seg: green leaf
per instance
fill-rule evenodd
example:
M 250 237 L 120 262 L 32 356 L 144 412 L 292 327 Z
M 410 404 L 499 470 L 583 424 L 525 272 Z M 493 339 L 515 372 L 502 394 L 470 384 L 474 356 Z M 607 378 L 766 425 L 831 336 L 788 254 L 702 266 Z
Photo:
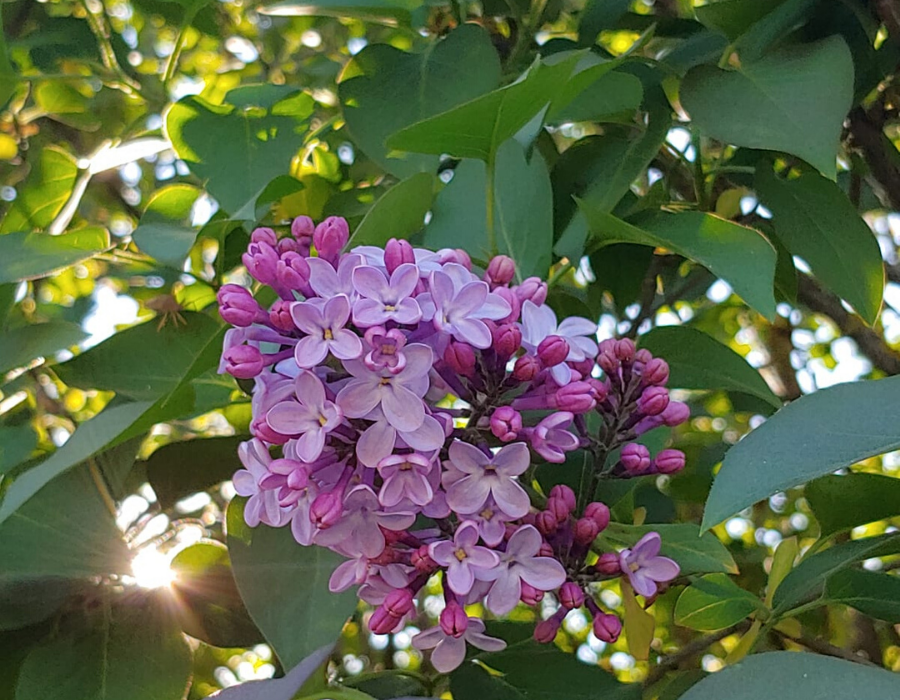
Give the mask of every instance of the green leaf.
M 413 175 L 390 188 L 375 203 L 352 235 L 349 246 L 372 245 L 383 247 L 390 238 L 406 239 L 423 228 L 425 216 L 429 210 L 434 196 L 435 177 L 430 173 L 421 172 Z
M 626 14 L 632 4 L 632 0 L 587 0 L 581 15 L 578 27 L 578 34 L 579 44 L 586 46 L 591 46 L 595 44 L 599 33 L 605 29 L 611 29 L 615 27 L 621 17 Z
M 750 656 L 740 663 L 708 676 L 692 687 L 682 696 L 682 700 L 758 700 L 769 697 L 776 691 L 779 696 L 798 700 L 820 700 L 825 697 L 859 700 L 884 700 L 897 694 L 896 675 L 881 669 L 811 653 L 785 652 L 769 652 Z
M 532 65 L 524 79 L 437 115 L 418 122 L 390 136 L 387 141 L 389 147 L 401 150 L 438 155 L 446 153 L 459 157 L 477 158 L 488 162 L 493 160 L 500 145 L 528 124 L 561 90 L 579 58 L 578 54 L 551 63 L 539 61 Z
M 762 203 L 772 211 L 776 234 L 791 253 L 804 259 L 818 278 L 830 289 L 849 302 L 869 325 L 874 323 L 881 307 L 884 285 L 884 268 L 880 249 L 876 238 L 837 184 L 813 172 L 804 172 L 798 178 L 786 179 L 777 177 L 767 163 L 762 163 L 756 170 L 755 185 Z
M 640 80 L 631 74 L 613 71 L 622 63 L 622 59 L 605 61 L 594 54 L 586 54 L 580 61 L 573 74 L 559 92 L 548 111 L 546 122 L 552 124 L 559 124 L 571 121 L 602 121 L 603 118 L 635 110 L 640 106 L 643 95 L 643 88 Z
M 312 99 L 306 94 L 297 94 L 277 103 L 267 112 L 261 108 L 228 105 L 215 106 L 196 96 L 185 97 L 173 105 L 167 113 L 165 128 L 178 156 L 187 162 L 194 173 L 206 182 L 206 188 L 226 212 L 235 215 L 246 206 L 251 205 L 270 182 L 279 175 L 287 174 L 292 158 L 303 144 L 307 126 L 306 120 L 312 111 Z M 242 101 L 247 93 L 238 93 L 238 101 Z
M 162 508 L 170 508 L 179 500 L 198 492 L 203 491 L 231 478 L 236 471 L 242 468 L 237 451 L 239 444 L 250 437 L 242 436 L 195 439 L 171 443 L 159 447 L 149 456 L 144 464 L 148 480 Z
M 709 574 L 698 579 L 682 592 L 677 601 L 674 612 L 676 624 L 696 630 L 709 631 L 724 629 L 744 619 L 761 607 L 761 601 L 751 593 L 742 589 L 730 578 L 724 574 Z
M 758 59 L 773 44 L 781 40 L 797 26 L 804 23 L 808 19 L 811 10 L 818 0 L 785 0 L 746 30 L 735 42 L 733 48 L 739 55 L 741 61 L 750 61 Z
M 37 358 L 51 356 L 58 351 L 71 348 L 86 339 L 88 335 L 76 324 L 60 321 L 43 323 L 23 326 L 4 333 L 4 343 L 0 346 L 0 375 L 14 368 L 25 366 Z
M 228 545 L 234 576 L 244 602 L 251 616 L 285 666 L 295 665 L 325 642 L 336 640 L 346 620 L 355 608 L 356 596 L 352 589 L 336 595 L 327 589 L 330 575 L 342 560 L 340 556 L 322 547 L 304 547 L 294 540 L 289 526 L 277 529 L 262 525 L 251 531 L 242 520 L 245 499 L 235 498 L 229 506 L 227 515 Z M 249 544 L 242 536 L 251 536 Z
M 880 380 L 841 384 L 802 397 L 783 408 L 729 450 L 717 475 L 706 503 L 702 526 L 705 530 L 743 509 L 775 493 L 801 484 L 868 458 L 900 448 L 900 437 L 895 418 L 900 408 L 900 376 Z
M 202 191 L 191 185 L 180 183 L 161 188 L 151 196 L 140 222 L 132 235 L 134 241 L 140 250 L 168 266 L 181 270 L 184 262 L 197 237 L 198 230 L 191 228 L 190 221 L 191 209 Z
M 756 62 L 743 64 L 739 70 L 726 70 L 708 65 L 701 65 L 691 70 L 682 82 L 680 92 L 681 102 L 696 127 L 707 136 L 738 146 L 785 152 L 802 158 L 832 180 L 836 172 L 836 158 L 842 123 L 851 106 L 854 80 L 852 57 L 842 38 L 833 36 L 818 42 L 771 52 Z M 817 109 L 809 110 L 812 103 Z
M 95 628 L 86 630 L 66 629 L 33 650 L 24 661 L 20 671 L 16 692 L 16 700 L 123 700 L 182 700 L 191 676 L 191 652 L 168 608 L 169 604 L 160 594 L 151 594 L 143 601 L 133 596 L 113 608 L 108 617 L 98 620 Z
M 9 58 L 6 42 L 6 32 L 0 32 L 0 108 L 5 106 L 13 94 L 18 81 L 14 70 Z M 0 14 L 0 25 L 2 25 L 2 14 Z
M 846 475 L 827 475 L 808 484 L 805 489 L 804 494 L 820 525 L 822 537 L 827 537 L 835 533 L 851 529 L 856 526 L 892 517 L 900 514 L 900 479 L 869 473 L 850 473 Z
M 48 234 L 18 232 L 0 236 L 0 284 L 34 279 L 46 276 L 94 256 L 109 249 L 110 245 L 109 235 L 106 229 L 101 227 L 87 227 L 58 236 L 52 236 Z
M 640 684 L 622 684 L 612 674 L 598 667 L 585 664 L 577 660 L 574 655 L 562 652 L 553 645 L 540 645 L 530 639 L 496 653 L 478 655 L 478 660 L 500 674 L 496 676 L 480 666 L 470 662 L 464 664 L 450 675 L 450 688 L 455 700 L 483 700 L 487 698 L 503 700 L 559 700 L 561 687 L 565 689 L 564 696 L 567 700 L 635 700 L 641 697 Z
M 388 673 L 380 673 L 366 674 L 361 678 L 348 678 L 342 681 L 346 685 L 379 700 L 409 700 L 413 697 L 423 697 L 429 694 L 427 689 L 420 678 L 412 675 L 405 675 L 402 669 L 393 669 Z
M 670 368 L 670 387 L 699 390 L 721 390 L 742 392 L 759 398 L 777 408 L 781 408 L 782 402 L 771 390 L 757 370 L 752 367 L 739 354 L 701 331 L 685 326 L 657 327 L 639 339 L 639 344 L 655 355 L 665 359 Z
M 70 579 L 58 577 L 24 577 L 12 576 L 9 580 L 5 574 L 0 574 L 0 632 L 19 629 L 44 621 L 58 611 L 65 601 L 79 591 L 81 584 Z M 0 686 L 0 697 L 7 697 L 2 694 L 2 686 Z
M 733 42 L 753 24 L 784 2 L 784 0 L 720 0 L 694 9 L 696 19 L 705 26 L 722 34 Z
M 78 173 L 78 169 L 74 158 L 63 150 L 55 146 L 47 146 L 40 150 L 36 162 L 32 162 L 32 170 L 25 182 L 17 188 L 17 194 L 0 226 L 0 235 L 18 231 L 30 231 L 47 228 L 65 204 L 72 192 Z M 2 61 L 0 61 L 0 71 L 2 71 Z M 0 256 L 1 261 L 6 256 Z
M 6 518 L 0 527 L 0 558 L 3 562 L 2 579 L 15 580 L 54 577 L 77 578 L 99 575 L 130 573 L 128 552 L 110 512 L 101 497 L 86 466 L 73 470 L 45 485 L 25 504 Z
M 816 598 L 820 596 L 826 579 L 833 574 L 847 568 L 858 561 L 893 554 L 900 552 L 900 536 L 889 534 L 841 543 L 807 557 L 785 577 L 775 592 L 772 600 L 776 614 L 791 609 L 811 598 Z
M 294 700 L 302 690 L 304 686 L 322 666 L 327 664 L 332 650 L 332 645 L 327 645 L 317 650 L 303 660 L 290 670 L 282 678 L 247 682 L 221 690 L 216 695 L 217 700 Z M 363 698 L 349 697 L 334 689 L 331 696 L 336 700 L 363 700 Z
M 637 216 L 634 224 L 625 222 L 595 206 L 588 200 L 577 201 L 589 224 L 594 249 L 616 243 L 634 243 L 656 247 L 664 247 L 699 263 L 718 276 L 727 281 L 744 300 L 767 318 L 771 319 L 775 316 L 774 279 L 777 256 L 774 248 L 758 231 L 704 212 L 690 211 L 675 213 L 661 212 Z
M 606 542 L 621 547 L 630 547 L 648 532 L 658 532 L 662 540 L 661 554 L 671 558 L 679 564 L 682 575 L 709 573 L 737 573 L 737 567 L 731 555 L 722 543 L 711 533 L 705 533 L 701 536 L 698 526 L 692 523 L 676 524 L 630 525 L 612 522 L 601 535 L 600 542 Z
M 843 603 L 869 616 L 893 624 L 900 624 L 900 578 L 884 573 L 878 573 L 861 569 L 851 569 L 847 568 L 831 576 L 826 583 L 824 595 L 829 603 Z
M 486 259 L 491 256 L 486 243 L 487 230 L 486 197 L 487 178 L 485 163 L 475 159 L 463 159 L 453 171 L 453 177 L 436 195 L 431 210 L 432 216 L 423 233 L 423 246 L 433 250 L 444 248 L 462 248 L 474 256 Z
M 13 468 L 26 461 L 37 446 L 37 435 L 31 425 L 26 425 L 16 426 L 0 426 L 0 475 L 7 473 Z
M 185 368 L 201 351 L 220 328 L 219 324 L 208 316 L 199 313 L 183 312 L 184 324 L 169 323 L 160 328 L 154 320 L 137 325 L 120 332 L 69 361 L 58 366 L 57 371 L 59 378 L 68 385 L 86 389 L 92 388 L 116 392 L 137 401 L 151 401 L 173 391 L 180 382 Z
M 171 587 L 178 600 L 177 613 L 179 621 L 184 632 L 211 645 L 222 647 L 248 647 L 262 641 L 262 636 L 251 619 L 241 599 L 234 580 L 227 548 L 222 543 L 212 540 L 204 540 L 185 548 L 175 556 L 170 565 L 175 577 Z
M 419 171 L 436 172 L 439 158 L 432 156 L 391 153 L 384 144 L 387 137 L 405 127 L 478 97 L 495 88 L 500 81 L 500 64 L 498 56 L 486 31 L 474 24 L 464 24 L 439 41 L 430 44 L 424 52 L 415 54 L 403 52 L 386 44 L 371 44 L 354 57 L 348 69 L 356 73 L 339 84 L 339 94 L 349 131 L 366 155 L 392 174 L 403 179 Z

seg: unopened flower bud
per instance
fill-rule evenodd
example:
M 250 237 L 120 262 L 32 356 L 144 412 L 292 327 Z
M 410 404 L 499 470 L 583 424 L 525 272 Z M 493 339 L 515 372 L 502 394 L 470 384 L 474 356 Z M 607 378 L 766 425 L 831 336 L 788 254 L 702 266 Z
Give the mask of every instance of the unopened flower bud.
M 496 325 L 492 329 L 492 347 L 499 358 L 504 361 L 508 360 L 521 346 L 522 336 L 521 332 L 517 326 L 510 323 Z
M 555 639 L 560 628 L 562 620 L 556 616 L 551 617 L 538 623 L 535 628 L 533 635 L 534 640 L 539 643 L 546 644 L 552 643 Z
M 510 307 L 510 313 L 507 317 L 497 320 L 501 323 L 514 323 L 519 317 L 521 310 L 521 301 L 512 289 L 505 287 L 497 287 L 492 292 L 506 301 Z
M 304 257 L 307 257 L 308 251 L 302 242 L 290 237 L 286 237 L 279 240 L 276 247 L 276 251 L 281 255 L 287 252 L 291 252 L 299 254 Z
M 592 519 L 598 525 L 599 531 L 605 530 L 610 521 L 610 510 L 606 504 L 599 502 L 592 502 L 587 505 L 584 511 L 584 516 Z
M 545 338 L 539 345 L 537 349 L 538 356 L 543 366 L 548 368 L 553 367 L 564 361 L 570 350 L 568 342 L 560 336 L 550 335 Z
M 601 403 L 606 400 L 609 394 L 609 387 L 607 383 L 598 379 L 591 378 L 586 380 L 591 386 L 593 390 L 593 395 L 596 402 Z
M 293 237 L 299 241 L 303 241 L 308 246 L 314 235 L 315 229 L 315 225 L 312 219 L 307 216 L 298 216 L 292 221 L 291 228 L 291 233 Z
M 538 556 L 545 557 L 553 557 L 555 554 L 553 549 L 551 545 L 545 541 L 543 541 L 538 552 Z
M 507 285 L 513 278 L 515 274 L 515 263 L 511 258 L 505 255 L 496 255 L 490 260 L 485 274 L 485 278 L 492 287 Z
M 465 611 L 461 605 L 455 601 L 450 601 L 441 613 L 440 618 L 440 624 L 444 633 L 451 637 L 458 638 L 464 634 L 468 626 L 468 617 Z
M 493 435 L 503 442 L 508 442 L 516 439 L 523 426 L 521 414 L 510 406 L 503 406 L 496 409 L 491 416 L 490 421 L 490 427 Z
M 455 372 L 460 375 L 470 377 L 474 375 L 476 363 L 475 353 L 473 348 L 469 345 L 463 342 L 453 341 L 447 347 L 444 353 L 443 358 L 447 365 Z
M 286 301 L 278 298 L 273 304 L 269 311 L 269 321 L 272 326 L 282 331 L 291 331 L 296 328 L 290 313 L 290 307 L 293 302 Z
M 520 599 L 526 606 L 534 606 L 541 602 L 545 596 L 544 592 L 532 586 L 524 581 L 521 581 L 521 592 Z
M 558 523 L 566 522 L 572 510 L 567 505 L 563 499 L 554 497 L 551 496 L 547 501 L 546 510 L 552 513 L 556 519 Z
M 646 415 L 651 416 L 659 415 L 665 410 L 669 403 L 669 395 L 667 389 L 661 386 L 650 386 L 643 391 L 638 401 L 638 407 L 640 411 Z
M 555 515 L 552 511 L 546 510 L 538 513 L 535 525 L 539 532 L 545 536 L 549 536 L 556 532 L 559 523 Z
M 375 634 L 390 634 L 400 622 L 400 618 L 392 615 L 384 606 L 379 606 L 370 617 L 368 623 L 369 630 Z
M 411 563 L 419 573 L 429 573 L 433 571 L 437 568 L 437 565 L 429 554 L 428 545 L 423 545 L 413 552 L 411 556 Z
M 618 359 L 623 362 L 631 362 L 635 356 L 636 349 L 633 341 L 628 338 L 622 338 L 616 342 L 615 349 L 615 354 Z
M 670 401 L 668 405 L 661 415 L 665 425 L 669 427 L 675 427 L 687 421 L 690 416 L 690 410 L 686 403 L 676 401 Z
M 557 484 L 550 489 L 549 496 L 552 498 L 562 499 L 568 509 L 569 512 L 574 511 L 577 504 L 577 501 L 575 493 L 572 488 L 564 484 Z
M 251 243 L 264 243 L 274 248 L 277 244 L 277 234 L 271 228 L 265 227 L 258 227 L 252 232 L 250 238 Z
M 472 266 L 471 259 L 467 252 L 462 249 L 454 249 L 446 248 L 438 251 L 439 261 L 441 264 L 454 263 L 461 265 L 470 271 Z
M 615 615 L 602 613 L 595 616 L 593 622 L 593 631 L 595 636 L 600 640 L 607 643 L 614 643 L 620 635 L 622 630 L 622 625 L 620 619 Z
M 340 494 L 333 491 L 322 493 L 315 498 L 310 507 L 310 520 L 320 529 L 324 529 L 332 526 L 337 523 L 343 513 L 343 500 Z
M 276 445 L 282 445 L 286 443 L 290 440 L 290 436 L 284 435 L 272 429 L 265 420 L 265 416 L 259 416 L 252 421 L 250 425 L 250 431 L 252 435 L 268 443 Z
M 562 606 L 569 610 L 580 608 L 584 603 L 585 597 L 580 585 L 570 581 L 563 584 L 559 590 L 559 600 Z
M 249 291 L 243 287 L 233 284 L 226 284 L 217 292 L 220 316 L 228 323 L 237 327 L 248 327 L 260 319 L 262 310 Z
M 596 538 L 600 530 L 597 523 L 591 518 L 583 517 L 576 521 L 574 529 L 574 541 L 578 544 L 584 546 L 590 545 Z
M 607 352 L 601 351 L 597 358 L 597 363 L 606 375 L 613 375 L 617 373 L 620 367 L 620 362 L 614 354 Z
M 668 382 L 669 376 L 669 367 L 665 360 L 658 358 L 651 358 L 645 365 L 642 372 L 642 378 L 646 384 L 658 386 L 663 386 Z
M 530 277 L 514 288 L 516 295 L 523 304 L 526 299 L 539 306 L 543 304 L 547 297 L 548 289 L 546 284 L 539 277 Z
M 526 382 L 533 380 L 541 370 L 539 359 L 531 355 L 524 355 L 515 362 L 512 374 L 513 378 L 519 381 Z
M 626 471 L 632 475 L 640 475 L 644 473 L 649 469 L 650 463 L 650 453 L 646 446 L 636 443 L 628 443 L 622 448 L 620 460 Z
M 392 274 L 401 264 L 408 263 L 415 264 L 415 255 L 411 244 L 406 240 L 399 240 L 395 238 L 391 238 L 385 246 L 384 262 L 388 272 L 388 274 Z
M 384 599 L 383 607 L 391 613 L 395 618 L 400 618 L 410 611 L 413 607 L 414 601 L 413 593 L 406 588 L 392 590 Z
M 635 351 L 634 362 L 644 365 L 650 361 L 651 361 L 653 357 L 649 350 L 642 348 Z
M 560 410 L 567 411 L 573 413 L 585 413 L 594 409 L 596 405 L 595 395 L 595 391 L 593 387 L 590 383 L 583 381 L 576 381 L 559 388 L 556 393 L 554 398 L 556 407 Z
M 595 570 L 602 575 L 607 576 L 616 576 L 622 573 L 618 554 L 612 552 L 608 552 L 600 555 L 594 566 Z
M 655 463 L 657 471 L 662 474 L 672 474 L 681 471 L 685 465 L 685 454 L 679 450 L 673 449 L 664 449 L 658 453 L 655 459 Z
M 307 286 L 310 274 L 310 269 L 306 259 L 298 253 L 294 252 L 287 252 L 282 255 L 276 266 L 276 280 L 284 287 L 291 290 L 300 290 Z
M 279 255 L 274 247 L 263 241 L 257 243 L 251 243 L 247 251 L 242 256 L 242 261 L 248 272 L 253 278 L 264 284 L 271 285 L 276 282 L 276 270 L 279 259 Z
M 223 362 L 225 371 L 238 379 L 250 379 L 260 375 L 265 365 L 264 358 L 258 348 L 247 345 L 239 345 L 225 350 L 223 354 Z
M 569 365 L 579 373 L 583 379 L 587 380 L 591 377 L 593 369 L 595 365 L 594 360 L 590 358 L 579 361 L 570 361 Z
M 345 219 L 338 217 L 329 217 L 319 224 L 314 231 L 313 241 L 319 256 L 330 262 L 334 262 L 349 239 L 349 228 Z

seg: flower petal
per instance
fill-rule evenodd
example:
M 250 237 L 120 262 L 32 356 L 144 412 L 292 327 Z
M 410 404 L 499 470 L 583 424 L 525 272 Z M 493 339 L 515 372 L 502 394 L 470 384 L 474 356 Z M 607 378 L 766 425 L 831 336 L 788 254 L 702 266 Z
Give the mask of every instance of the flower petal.
M 488 608 L 496 615 L 505 615 L 514 609 L 519 602 L 521 595 L 521 579 L 507 568 L 504 572 L 497 577 L 485 601 Z
M 458 340 L 469 343 L 474 347 L 481 349 L 485 349 L 491 347 L 492 337 L 490 331 L 486 325 L 481 321 L 473 318 L 461 318 L 453 322 L 453 336 Z
M 439 643 L 432 653 L 431 662 L 435 669 L 442 673 L 449 673 L 461 665 L 465 657 L 466 644 L 464 638 L 456 638 L 445 636 L 443 640 Z
M 334 330 L 333 338 L 329 345 L 332 354 L 339 359 L 344 360 L 352 360 L 357 358 L 362 354 L 363 348 L 360 338 L 353 332 L 347 329 Z
M 452 510 L 462 514 L 475 513 L 481 509 L 490 494 L 490 483 L 476 475 L 467 475 L 450 486 L 447 492 L 447 501 Z
M 496 468 L 498 473 L 504 476 L 517 476 L 525 472 L 530 465 L 530 454 L 526 443 L 522 442 L 517 442 L 503 446 L 491 461 Z
M 642 574 L 658 582 L 667 582 L 672 580 L 678 576 L 680 572 L 680 566 L 674 561 L 665 557 L 654 557 L 640 569 Z
M 559 561 L 550 557 L 536 557 L 519 563 L 519 571 L 523 580 L 530 585 L 542 591 L 548 591 L 556 589 L 564 583 L 566 578 L 566 571 Z
M 301 302 L 292 304 L 290 310 L 291 316 L 297 328 L 305 333 L 321 335 L 321 330 L 325 324 L 321 311 L 317 306 L 310 302 Z
M 294 356 L 297 364 L 303 368 L 310 368 L 319 365 L 326 357 L 328 353 L 328 344 L 318 336 L 308 335 L 300 340 L 295 347 Z
M 382 272 L 374 267 L 368 266 L 360 266 L 353 270 L 352 276 L 353 286 L 360 295 L 367 298 L 381 302 L 385 302 L 390 293 L 388 281 Z
M 499 507 L 512 518 L 517 518 L 522 517 L 528 513 L 530 509 L 530 500 L 527 494 L 520 485 L 508 478 L 503 478 L 492 484 L 490 490 L 493 497 Z
M 381 325 L 391 318 L 391 315 L 386 311 L 383 303 L 373 299 L 364 298 L 359 300 L 354 304 L 353 311 L 353 319 L 355 324 L 362 328 Z
M 483 474 L 483 468 L 492 461 L 482 450 L 475 446 L 457 439 L 449 446 L 449 458 L 453 465 L 459 470 L 467 474 L 475 474 L 479 475 Z
M 425 417 L 425 410 L 423 401 L 407 388 L 401 384 L 393 382 L 384 386 L 381 400 L 382 408 L 389 423 L 398 430 L 406 432 L 415 430 L 421 426 Z
M 364 465 L 371 468 L 375 468 L 380 460 L 392 453 L 396 438 L 396 431 L 385 421 L 377 421 L 364 432 L 357 443 L 356 450 L 357 456 Z
M 535 527 L 531 525 L 523 525 L 515 531 L 509 540 L 506 549 L 507 553 L 518 560 L 533 558 L 538 552 L 543 542 L 543 539 Z
M 336 398 L 336 403 L 341 407 L 346 417 L 361 418 L 373 410 L 381 401 L 382 393 L 377 384 L 367 379 L 355 379 L 350 381 L 341 389 Z
M 297 376 L 295 380 L 296 393 L 301 402 L 307 406 L 313 411 L 317 412 L 322 411 L 325 400 L 325 392 L 324 387 L 318 377 L 313 373 L 309 371 L 302 371 Z
M 447 582 L 452 591 L 459 595 L 466 595 L 471 589 L 475 579 L 473 570 L 463 562 L 460 562 L 454 558 L 450 562 L 447 573 Z

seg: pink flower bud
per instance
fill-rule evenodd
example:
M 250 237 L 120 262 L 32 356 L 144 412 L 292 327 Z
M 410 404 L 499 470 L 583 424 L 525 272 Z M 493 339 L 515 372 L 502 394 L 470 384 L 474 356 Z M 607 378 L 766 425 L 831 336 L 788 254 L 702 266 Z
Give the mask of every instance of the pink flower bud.
M 663 386 L 668 382 L 669 376 L 669 367 L 665 360 L 658 358 L 651 358 L 645 365 L 643 369 L 642 376 L 644 382 L 650 385 Z
M 544 592 L 532 586 L 524 581 L 521 581 L 521 592 L 520 599 L 526 606 L 534 606 L 541 602 L 544 597 Z
M 446 248 L 438 251 L 437 252 L 440 257 L 439 260 L 441 264 L 454 263 L 461 265 L 470 271 L 472 266 L 471 259 L 466 251 L 461 249 L 454 249 Z
M 500 359 L 505 361 L 514 355 L 521 345 L 522 337 L 521 332 L 517 326 L 512 324 L 500 324 L 492 327 L 492 347 Z
M 591 378 L 586 380 L 593 389 L 593 395 L 596 402 L 601 404 L 608 397 L 609 391 L 609 387 L 607 383 L 598 379 Z
M 515 274 L 515 264 L 513 260 L 505 255 L 496 255 L 490 261 L 486 270 L 485 279 L 493 287 L 507 285 L 513 278 Z
M 248 272 L 253 278 L 264 284 L 271 285 L 276 282 L 276 270 L 279 259 L 279 255 L 274 247 L 263 241 L 252 243 L 248 246 L 248 250 L 242 256 L 242 261 Z
M 584 517 L 590 518 L 598 525 L 599 531 L 605 530 L 610 521 L 610 511 L 608 506 L 600 502 L 592 502 L 587 505 L 584 511 Z
M 597 358 L 597 363 L 606 375 L 613 375 L 617 373 L 620 367 L 620 362 L 614 354 L 607 352 L 601 351 Z
M 457 601 L 450 601 L 441 613 L 440 618 L 440 624 L 444 633 L 451 637 L 458 638 L 464 634 L 468 626 L 468 617 L 462 606 Z
M 446 363 L 452 370 L 458 374 L 469 377 L 474 376 L 476 361 L 474 350 L 470 345 L 457 341 L 453 341 L 446 348 L 443 358 Z
M 531 355 L 524 355 L 516 361 L 512 374 L 513 378 L 519 381 L 525 382 L 533 380 L 540 370 L 540 363 L 538 359 Z
M 582 379 L 586 380 L 590 378 L 595 364 L 594 359 L 587 358 L 580 361 L 570 361 L 569 365 L 581 375 Z
M 314 235 L 315 229 L 315 225 L 312 219 L 307 216 L 299 216 L 292 221 L 291 228 L 291 233 L 293 237 L 299 241 L 303 241 L 308 247 Z
M 400 622 L 400 618 L 394 616 L 383 606 L 379 606 L 370 617 L 368 623 L 369 630 L 375 634 L 390 634 Z
M 600 555 L 594 566 L 595 570 L 602 575 L 607 576 L 616 576 L 622 573 L 618 554 L 612 552 L 608 552 Z
M 607 643 L 614 643 L 620 635 L 622 630 L 622 625 L 620 619 L 615 615 L 602 613 L 595 616 L 593 622 L 593 627 L 594 635 L 600 640 Z
M 675 427 L 687 421 L 690 416 L 690 410 L 686 403 L 675 401 L 670 401 L 668 405 L 661 415 L 664 424 L 669 427 Z
M 538 552 L 538 556 L 547 557 L 551 557 L 555 556 L 554 550 L 550 544 L 544 541 L 541 544 L 540 548 Z
M 306 287 L 309 280 L 310 273 L 310 269 L 306 259 L 298 253 L 289 251 L 283 254 L 276 265 L 276 280 L 284 287 L 291 290 L 301 290 Z
M 565 504 L 569 512 L 573 512 L 577 504 L 576 496 L 572 488 L 564 484 L 557 484 L 550 489 L 549 496 L 553 498 L 561 499 Z
M 535 525 L 539 532 L 545 536 L 549 536 L 556 532 L 559 523 L 554 513 L 549 510 L 538 512 Z
M 650 453 L 646 446 L 636 443 L 628 443 L 622 448 L 620 460 L 626 471 L 632 475 L 639 475 L 644 473 L 649 469 L 650 463 Z
M 299 254 L 303 257 L 307 256 L 308 251 L 305 247 L 302 242 L 290 237 L 286 237 L 279 240 L 276 249 L 280 256 L 287 252 L 291 252 Z
M 332 526 L 338 522 L 343 513 L 343 500 L 341 494 L 331 491 L 320 494 L 315 498 L 310 507 L 310 520 L 320 529 L 325 529 Z
M 429 573 L 433 571 L 437 568 L 437 564 L 430 557 L 428 549 L 428 545 L 423 545 L 413 552 L 411 556 L 411 563 L 419 573 Z
M 255 228 L 251 234 L 250 239 L 251 243 L 264 243 L 274 248 L 277 244 L 277 235 L 275 231 L 270 228 L 265 227 Z
M 559 600 L 562 606 L 569 610 L 580 608 L 584 603 L 585 597 L 580 585 L 570 581 L 563 584 L 559 591 Z
M 545 338 L 538 346 L 537 353 L 543 367 L 553 367 L 564 361 L 570 350 L 568 342 L 560 336 L 550 335 Z
M 513 288 L 517 296 L 523 304 L 525 300 L 529 300 L 533 303 L 539 306 L 543 304 L 547 297 L 548 289 L 546 284 L 537 277 L 529 277 L 519 285 Z
M 575 543 L 584 546 L 590 545 L 596 539 L 600 529 L 595 521 L 591 518 L 587 517 L 583 517 L 576 521 L 573 534 Z
M 640 411 L 646 415 L 651 416 L 659 415 L 665 410 L 669 403 L 669 395 L 667 389 L 661 386 L 650 386 L 643 391 L 638 401 L 638 407 Z
M 406 588 L 392 590 L 386 597 L 384 601 L 383 606 L 391 615 L 397 618 L 401 618 L 412 609 L 414 604 L 413 593 Z
M 268 443 L 278 445 L 282 445 L 286 443 L 290 440 L 290 436 L 284 435 L 272 429 L 265 420 L 265 416 L 259 416 L 252 421 L 250 425 L 250 431 L 252 435 Z
M 521 414 L 510 406 L 503 406 L 496 409 L 491 416 L 490 421 L 490 427 L 493 435 L 503 442 L 508 442 L 516 439 L 523 426 Z
M 650 361 L 653 357 L 649 350 L 642 348 L 635 351 L 634 362 L 636 363 L 640 363 L 644 365 Z
M 504 299 L 509 305 L 511 310 L 508 316 L 497 321 L 503 323 L 514 323 L 519 317 L 521 310 L 521 302 L 513 290 L 507 287 L 498 287 L 493 290 L 494 294 Z
M 551 496 L 547 501 L 546 510 L 554 515 L 558 523 L 562 523 L 567 520 L 571 512 L 567 505 L 563 499 Z
M 555 639 L 558 632 L 561 626 L 561 619 L 556 616 L 551 617 L 542 621 L 536 625 L 533 635 L 533 637 L 538 643 L 547 644 L 552 643 Z
M 623 362 L 631 362 L 635 356 L 636 349 L 633 341 L 627 338 L 624 338 L 617 341 L 615 347 L 615 354 L 618 359 Z
M 666 474 L 672 474 L 681 471 L 685 465 L 685 454 L 679 450 L 673 449 L 666 449 L 659 452 L 655 459 L 656 468 L 659 473 Z
M 287 332 L 296 329 L 290 313 L 290 307 L 293 302 L 279 299 L 274 302 L 269 311 L 269 321 L 271 325 L 279 330 Z
M 594 409 L 596 405 L 596 401 L 594 397 L 594 388 L 590 383 L 583 381 L 576 381 L 559 388 L 556 393 L 554 398 L 556 407 L 561 410 L 573 413 L 585 413 Z
M 338 217 L 329 217 L 319 224 L 315 229 L 313 237 L 313 242 L 320 257 L 332 263 L 336 261 L 341 251 L 349 239 L 349 228 L 345 219 Z
M 262 316 L 262 311 L 259 305 L 247 289 L 235 284 L 225 284 L 217 293 L 220 316 L 228 323 L 237 327 L 249 327 Z
M 259 375 L 265 366 L 264 359 L 259 349 L 248 345 L 240 345 L 225 350 L 223 356 L 224 368 L 226 372 L 239 379 L 250 379 Z
M 399 240 L 395 238 L 391 238 L 385 246 L 384 262 L 388 272 L 391 275 L 401 264 L 408 263 L 415 264 L 415 255 L 411 244 L 406 240 Z

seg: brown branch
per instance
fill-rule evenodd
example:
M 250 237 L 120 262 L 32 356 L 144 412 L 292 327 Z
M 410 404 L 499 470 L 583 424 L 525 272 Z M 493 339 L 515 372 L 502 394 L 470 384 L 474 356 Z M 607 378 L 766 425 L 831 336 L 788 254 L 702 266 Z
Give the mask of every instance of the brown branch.
M 880 103 L 876 103 L 872 110 L 868 112 L 860 107 L 851 111 L 849 117 L 851 144 L 861 151 L 877 184 L 882 191 L 884 203 L 894 210 L 900 210 L 900 164 L 896 148 L 883 133 L 884 120 L 880 115 L 881 109 Z
M 662 679 L 666 672 L 676 668 L 683 662 L 701 652 L 713 644 L 733 634 L 745 631 L 751 624 L 747 621 L 743 621 L 727 628 L 699 638 L 690 642 L 674 653 L 661 659 L 657 665 L 650 671 L 644 683 L 644 687 L 649 687 Z
M 806 274 L 799 273 L 798 278 L 798 300 L 811 310 L 829 317 L 835 322 L 842 334 L 853 339 L 862 353 L 870 359 L 874 366 L 889 375 L 900 375 L 900 354 L 888 345 L 879 333 L 869 327 L 856 315 L 846 310 L 839 298 Z
M 803 636 L 795 637 L 777 629 L 773 630 L 783 639 L 803 646 L 816 653 L 842 659 L 867 666 L 881 667 L 881 666 L 851 651 L 846 650 L 819 639 Z
M 765 343 L 770 359 L 769 366 L 780 386 L 777 392 L 782 399 L 789 401 L 799 398 L 802 394 L 796 375 L 796 371 L 791 363 L 791 353 L 794 349 L 792 338 L 793 327 L 787 318 L 777 317 L 774 323 L 762 328 Z

